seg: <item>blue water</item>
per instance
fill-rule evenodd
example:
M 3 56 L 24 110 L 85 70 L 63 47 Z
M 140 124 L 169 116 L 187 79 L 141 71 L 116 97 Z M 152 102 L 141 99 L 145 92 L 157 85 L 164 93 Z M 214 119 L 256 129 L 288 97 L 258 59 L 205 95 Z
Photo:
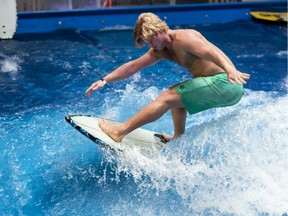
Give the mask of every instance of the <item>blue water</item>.
M 126 80 L 111 84 L 94 94 L 90 101 L 83 94 L 89 85 L 125 62 L 138 57 L 148 48 L 140 49 L 134 47 L 131 29 L 119 29 L 79 32 L 70 30 L 48 34 L 18 35 L 12 40 L 0 40 L 0 90 L 1 94 L 0 129 L 0 211 L 2 215 L 155 215 L 280 215 L 288 213 L 288 162 L 287 158 L 288 148 L 287 137 L 288 131 L 287 98 L 287 27 L 243 21 L 230 23 L 207 25 L 183 26 L 197 29 L 229 55 L 240 70 L 251 74 L 251 78 L 245 88 L 245 95 L 239 104 L 232 107 L 213 109 L 188 117 L 186 133 L 178 139 L 168 144 L 159 152 L 154 152 L 148 157 L 142 154 L 136 149 L 129 149 L 120 154 L 101 148 L 69 126 L 64 119 L 65 115 L 78 113 L 104 116 L 117 121 L 124 121 L 152 100 L 163 90 L 190 77 L 184 69 L 171 62 L 162 62 L 141 72 Z M 159 120 L 144 127 L 147 129 L 172 133 L 171 114 L 167 113 Z

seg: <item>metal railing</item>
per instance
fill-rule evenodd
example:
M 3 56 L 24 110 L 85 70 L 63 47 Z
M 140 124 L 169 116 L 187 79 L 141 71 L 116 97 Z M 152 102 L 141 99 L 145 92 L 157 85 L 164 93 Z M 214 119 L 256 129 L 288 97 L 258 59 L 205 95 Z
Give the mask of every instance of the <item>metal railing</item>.
M 258 0 L 48 0 L 50 1 L 44 0 L 17 0 L 17 11 L 38 11 L 63 10 L 86 9 L 91 9 L 105 7 L 124 7 L 144 5 L 172 5 L 181 4 L 214 3 L 237 2 L 244 1 L 249 1 L 253 2 Z

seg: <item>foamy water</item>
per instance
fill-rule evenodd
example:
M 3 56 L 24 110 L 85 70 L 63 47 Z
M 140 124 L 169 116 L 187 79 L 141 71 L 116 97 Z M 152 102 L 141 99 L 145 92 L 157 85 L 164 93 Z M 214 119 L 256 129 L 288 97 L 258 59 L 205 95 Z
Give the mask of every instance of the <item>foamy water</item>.
M 116 170 L 118 174 L 123 172 L 130 176 L 138 183 L 142 193 L 154 189 L 159 193 L 170 191 L 175 191 L 189 211 L 200 214 L 208 210 L 212 213 L 219 214 L 255 215 L 266 212 L 274 215 L 278 215 L 288 211 L 287 156 L 288 114 L 282 107 L 287 107 L 287 96 L 275 99 L 265 92 L 251 92 L 240 104 L 229 110 L 223 109 L 217 109 L 217 117 L 195 126 L 190 127 L 187 133 L 178 139 L 167 144 L 160 154 L 156 152 L 152 158 L 144 156 L 136 149 L 128 149 L 124 152 L 111 158 L 117 165 Z M 258 105 L 259 101 L 254 102 L 254 98 L 260 98 L 263 97 L 263 101 Z M 155 123 L 160 131 L 162 127 L 160 123 Z
M 0 61 L 0 71 L 6 73 L 16 73 L 21 69 L 20 64 L 22 61 L 19 57 L 15 56 L 8 57 L 6 56 L 1 56 L 0 54 L 0 57 L 4 57 L 4 60 Z
M 265 213 L 272 215 L 280 215 L 288 211 L 287 162 L 287 147 L 288 117 L 286 111 L 288 96 L 279 96 L 274 92 L 261 92 L 246 90 L 246 96 L 236 106 L 211 110 L 198 115 L 202 120 L 192 122 L 198 116 L 189 116 L 186 134 L 167 144 L 160 152 L 154 151 L 143 155 L 139 149 L 131 148 L 119 153 L 99 148 L 92 142 L 70 127 L 62 118 L 68 110 L 59 109 L 51 112 L 52 107 L 44 107 L 24 113 L 19 113 L 13 118 L 1 119 L 1 138 L 7 147 L 1 150 L 4 160 L 9 167 L 9 186 L 15 190 L 7 193 L 4 185 L 1 189 L 0 197 L 4 205 L 10 204 L 19 214 L 26 212 L 25 207 L 33 206 L 34 198 L 38 200 L 35 204 L 43 207 L 47 215 L 72 214 L 83 210 L 83 215 L 90 215 L 88 209 L 96 215 L 99 209 L 107 215 L 205 215 L 209 214 L 218 215 L 228 214 L 237 215 L 259 215 Z M 135 99 L 140 98 L 146 103 L 153 99 L 160 90 L 156 86 L 139 93 L 128 85 L 125 92 Z M 142 101 L 132 107 L 119 100 L 113 104 L 115 110 L 114 119 L 126 119 L 117 111 L 125 109 L 131 111 L 142 107 Z M 168 112 L 163 118 L 145 127 L 159 131 L 172 129 L 164 124 L 171 121 Z M 2 178 L 8 174 L 3 165 L 1 172 Z M 111 101 L 105 101 L 101 107 L 111 106 Z M 86 105 L 79 103 L 78 109 Z M 45 206 L 49 199 L 49 209 Z M 17 198 L 17 203 L 10 202 Z M 124 93 L 122 97 L 127 99 Z

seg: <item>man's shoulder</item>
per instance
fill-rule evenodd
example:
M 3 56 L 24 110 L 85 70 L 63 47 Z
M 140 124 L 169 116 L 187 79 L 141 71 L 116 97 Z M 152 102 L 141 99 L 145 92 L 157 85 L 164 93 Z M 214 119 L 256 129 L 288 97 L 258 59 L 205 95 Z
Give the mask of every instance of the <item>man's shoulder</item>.
M 173 42 L 175 46 L 185 49 L 189 44 L 194 43 L 195 39 L 200 37 L 201 33 L 193 29 L 184 29 L 176 33 L 176 36 L 174 42 Z
M 177 29 L 179 30 L 175 30 L 176 36 L 176 38 L 180 38 L 185 37 L 188 35 L 193 35 L 201 33 L 196 30 L 192 29 Z

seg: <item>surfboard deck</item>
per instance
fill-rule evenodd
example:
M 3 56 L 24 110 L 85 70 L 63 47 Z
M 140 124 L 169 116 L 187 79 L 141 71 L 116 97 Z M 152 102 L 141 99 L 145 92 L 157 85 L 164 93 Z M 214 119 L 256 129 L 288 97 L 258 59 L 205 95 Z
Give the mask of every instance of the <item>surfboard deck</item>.
M 94 116 L 76 115 L 69 115 L 65 116 L 65 120 L 73 127 L 88 138 L 97 144 L 101 146 L 112 148 L 112 149 L 121 151 L 125 148 L 129 147 L 148 148 L 155 148 L 158 150 L 160 150 L 166 142 L 162 135 L 156 132 L 147 130 L 142 128 L 139 128 L 133 131 L 123 138 L 122 142 L 118 143 L 113 140 L 105 133 L 101 129 L 98 125 L 99 121 L 103 120 L 104 118 Z M 105 119 L 105 120 L 110 122 L 114 124 L 120 124 L 117 122 L 113 121 Z
M 257 11 L 254 11 L 250 12 L 251 16 L 256 19 L 265 21 L 274 22 L 287 22 L 288 18 L 288 13 L 286 12 L 273 12 Z

